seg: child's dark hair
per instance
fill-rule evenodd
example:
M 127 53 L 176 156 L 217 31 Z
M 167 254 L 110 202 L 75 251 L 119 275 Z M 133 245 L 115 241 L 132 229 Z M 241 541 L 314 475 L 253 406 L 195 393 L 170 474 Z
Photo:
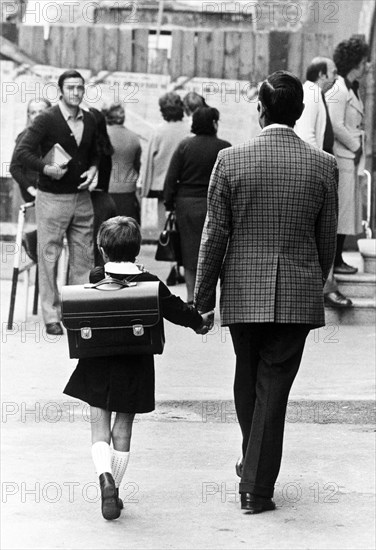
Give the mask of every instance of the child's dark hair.
M 131 217 L 121 216 L 116 216 L 102 223 L 99 229 L 97 237 L 97 242 L 98 248 L 102 247 L 105 253 L 108 257 L 110 261 L 118 262 L 125 261 L 134 262 L 140 250 L 141 244 L 141 235 L 140 228 L 136 220 Z

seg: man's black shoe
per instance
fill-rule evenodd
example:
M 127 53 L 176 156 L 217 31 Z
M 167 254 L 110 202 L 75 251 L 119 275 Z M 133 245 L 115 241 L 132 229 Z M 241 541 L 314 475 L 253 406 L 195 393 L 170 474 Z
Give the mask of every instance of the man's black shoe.
M 241 493 L 241 509 L 246 511 L 251 514 L 255 514 L 260 513 L 264 511 L 269 511 L 273 510 L 277 507 L 274 502 L 271 498 L 263 497 L 256 496 L 250 493 Z
M 61 324 L 58 322 L 55 322 L 51 323 L 47 323 L 46 326 L 46 330 L 47 334 L 54 335 L 63 335 L 63 330 Z
M 338 308 L 347 308 L 352 306 L 352 301 L 348 298 L 346 298 L 343 294 L 338 291 L 335 291 L 324 295 L 324 301 L 325 305 Z
M 354 274 L 358 272 L 358 269 L 345 263 L 346 262 L 342 262 L 340 265 L 334 266 L 334 274 Z
M 121 509 L 119 503 L 118 495 L 113 477 L 111 473 L 105 472 L 99 476 L 100 487 L 101 491 L 102 511 L 103 517 L 107 520 L 112 520 L 117 519 L 120 515 L 120 511 Z

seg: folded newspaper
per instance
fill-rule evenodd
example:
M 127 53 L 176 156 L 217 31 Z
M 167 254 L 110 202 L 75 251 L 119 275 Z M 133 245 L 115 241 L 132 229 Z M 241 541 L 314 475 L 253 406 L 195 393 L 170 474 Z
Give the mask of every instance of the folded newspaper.
M 59 143 L 56 143 L 47 153 L 43 158 L 44 162 L 50 165 L 56 165 L 61 166 L 67 164 L 72 158 L 64 149 Z

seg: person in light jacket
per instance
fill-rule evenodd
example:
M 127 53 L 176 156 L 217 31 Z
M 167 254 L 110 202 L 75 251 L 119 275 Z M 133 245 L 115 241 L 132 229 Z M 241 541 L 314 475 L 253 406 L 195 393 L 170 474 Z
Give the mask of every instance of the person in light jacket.
M 307 69 L 306 76 L 307 80 L 303 85 L 305 107 L 302 116 L 297 120 L 294 130 L 306 142 L 333 155 L 334 137 L 333 128 L 329 114 L 325 98 L 325 92 L 331 89 L 336 79 L 337 71 L 335 64 L 331 59 L 322 57 L 316 57 L 311 62 Z M 352 301 L 341 293 L 334 275 L 332 266 L 323 290 L 325 305 L 332 307 L 341 308 L 352 306 Z
M 353 37 L 338 44 L 334 52 L 333 59 L 337 67 L 338 77 L 335 86 L 327 93 L 326 98 L 335 138 L 333 150 L 337 160 L 339 171 L 339 185 L 338 189 L 339 201 L 339 214 L 336 257 L 334 263 L 334 273 L 343 274 L 354 274 L 358 269 L 345 263 L 342 257 L 342 251 L 346 235 L 356 235 L 362 232 L 362 211 L 361 190 L 359 184 L 360 167 L 363 163 L 364 149 L 363 151 L 364 133 L 363 127 L 364 109 L 359 92 L 359 80 L 366 72 L 369 47 L 362 39 Z

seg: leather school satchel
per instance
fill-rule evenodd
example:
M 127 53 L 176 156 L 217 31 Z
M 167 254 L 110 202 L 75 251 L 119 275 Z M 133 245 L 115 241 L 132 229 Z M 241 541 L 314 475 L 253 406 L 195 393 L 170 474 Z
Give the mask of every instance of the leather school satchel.
M 130 282 L 107 278 L 95 284 L 76 285 L 64 286 L 62 290 L 61 302 L 62 308 L 62 321 L 67 330 L 70 358 L 80 358 L 117 355 L 162 354 L 165 340 L 162 314 L 160 310 L 159 282 Z

